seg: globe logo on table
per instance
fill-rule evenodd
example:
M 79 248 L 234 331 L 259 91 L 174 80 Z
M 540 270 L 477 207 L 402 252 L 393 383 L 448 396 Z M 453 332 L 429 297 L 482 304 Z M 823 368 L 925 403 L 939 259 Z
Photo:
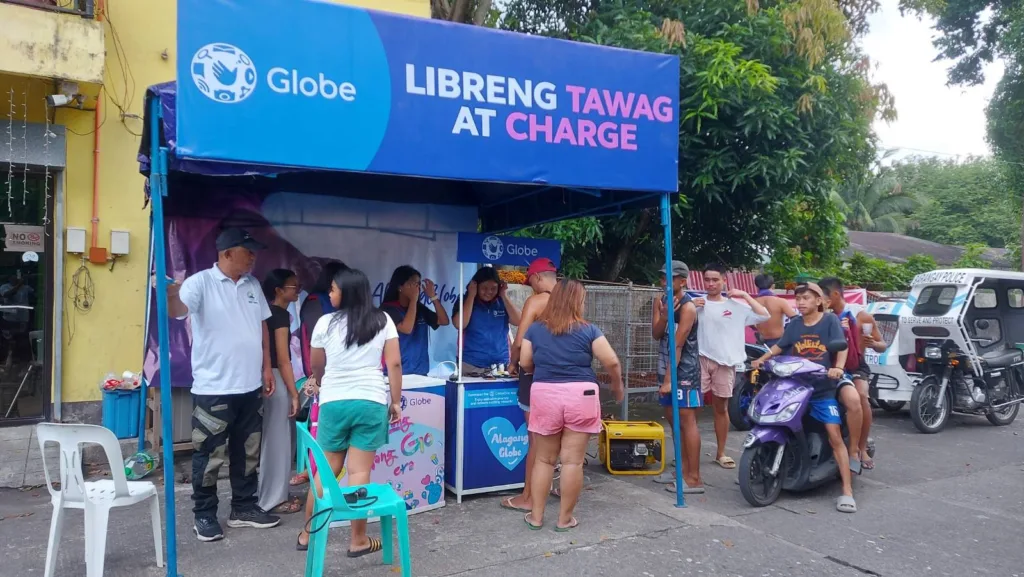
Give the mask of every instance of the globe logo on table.
M 191 64 L 191 72 L 194 83 L 204 95 L 213 100 L 222 103 L 237 103 L 249 97 L 255 89 L 257 81 L 257 71 L 252 61 L 244 51 L 230 44 L 214 43 L 203 46 L 193 56 Z
M 501 258 L 504 253 L 504 244 L 501 239 L 496 236 L 489 236 L 484 238 L 482 245 L 482 250 L 484 257 L 491 261 L 495 261 Z

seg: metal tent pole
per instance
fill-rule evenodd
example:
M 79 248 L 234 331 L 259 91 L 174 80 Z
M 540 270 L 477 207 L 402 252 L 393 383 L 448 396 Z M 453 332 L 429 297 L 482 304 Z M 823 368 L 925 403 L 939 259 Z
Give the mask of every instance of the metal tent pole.
M 629 395 L 630 375 L 632 368 L 632 359 L 633 355 L 632 342 L 632 311 L 633 285 L 631 280 L 627 287 L 626 299 L 625 330 L 625 366 L 624 389 L 623 401 L 621 409 L 621 417 L 623 421 L 629 421 Z
M 156 315 L 158 335 L 161 404 L 164 416 L 162 420 L 164 483 L 165 497 L 165 529 L 167 548 L 167 577 L 178 577 L 177 568 L 176 530 L 174 484 L 172 399 L 171 394 L 171 368 L 169 350 L 169 328 L 167 294 L 166 242 L 164 225 L 163 198 L 167 192 L 167 149 L 160 146 L 159 138 L 161 119 L 160 101 L 153 97 L 150 108 L 151 128 L 150 184 L 152 208 L 153 254 L 155 265 L 155 277 Z
M 671 209 L 669 192 L 661 196 L 661 220 L 664 231 L 665 243 L 665 267 L 667 302 L 667 323 L 666 330 L 668 335 L 669 361 L 669 368 L 671 384 L 672 414 L 674 442 L 674 450 L 676 462 L 675 470 L 677 507 L 686 507 L 683 490 L 684 484 L 682 469 L 682 436 L 680 431 L 677 364 L 676 353 L 676 332 L 674 316 L 674 302 L 672 268 L 671 223 Z

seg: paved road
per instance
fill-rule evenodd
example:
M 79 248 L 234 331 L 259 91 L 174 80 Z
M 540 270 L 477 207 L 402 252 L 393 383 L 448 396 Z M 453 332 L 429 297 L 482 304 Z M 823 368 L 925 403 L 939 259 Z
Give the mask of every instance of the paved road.
M 701 576 L 954 576 L 981 575 L 1024 577 L 1024 422 L 997 429 L 983 420 L 960 417 L 944 432 L 933 437 L 917 434 L 906 415 L 892 416 L 877 412 L 877 469 L 854 480 L 860 512 L 847 516 L 834 511 L 835 486 L 800 496 L 786 495 L 775 506 L 754 510 L 742 500 L 733 474 L 717 468 L 704 458 L 708 494 L 692 501 L 686 510 L 673 507 L 674 497 L 646 478 L 610 477 L 593 465 L 588 471 L 588 486 L 578 511 L 582 526 L 576 532 L 528 531 L 518 515 L 497 508 L 497 497 L 481 497 L 411 518 L 414 576 L 530 577 L 565 574 L 660 577 Z M 301 576 L 305 557 L 292 548 L 300 519 L 288 518 L 283 527 L 267 531 L 229 530 L 225 541 L 208 545 L 196 542 L 190 535 L 188 488 L 180 487 L 176 498 L 179 521 L 179 572 L 187 576 Z M 50 509 L 43 489 L 0 492 L 0 577 L 42 575 Z M 109 538 L 106 576 L 156 577 L 166 574 L 153 566 L 153 550 L 145 510 L 114 512 Z M 332 534 L 326 575 L 394 575 L 371 558 L 345 560 L 346 534 L 340 529 Z M 81 515 L 70 514 L 58 563 L 57 576 L 84 576 Z M 743 434 L 730 433 L 730 453 L 736 458 Z M 710 422 L 703 422 L 706 451 L 712 451 Z

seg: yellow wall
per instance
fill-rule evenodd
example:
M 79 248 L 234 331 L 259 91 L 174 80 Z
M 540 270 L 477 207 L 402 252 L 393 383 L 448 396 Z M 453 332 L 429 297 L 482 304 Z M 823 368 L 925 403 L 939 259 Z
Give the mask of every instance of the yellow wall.
M 148 210 L 143 210 L 143 177 L 138 173 L 137 153 L 140 142 L 145 88 L 175 78 L 175 3 L 165 2 L 141 2 L 137 0 L 107 0 L 109 19 L 104 24 L 107 51 L 100 132 L 99 245 L 109 248 L 110 228 L 130 230 L 131 255 L 109 270 L 109 266 L 87 265 L 95 285 L 96 297 L 93 309 L 86 316 L 75 312 L 66 298 L 63 338 L 63 402 L 100 400 L 98 382 L 107 371 L 141 370 L 148 242 Z M 90 228 L 92 200 L 93 112 L 60 109 L 56 121 L 67 126 L 67 169 L 65 173 L 65 226 Z M 429 0 L 369 0 L 336 2 L 429 17 Z M 71 287 L 72 276 L 81 263 L 77 258 L 65 258 L 65 287 Z M 0 75 L 0 111 L 4 110 L 4 80 Z M 32 91 L 45 89 L 50 83 L 34 80 Z M 120 59 L 114 45 L 115 37 L 120 40 Z M 69 330 L 74 328 L 73 339 L 69 339 Z M 123 119 L 118 105 L 126 111 Z
M 104 59 L 103 48 L 103 28 L 99 22 L 71 14 L 63 14 L 37 9 L 28 9 L 22 6 L 0 3 L 0 70 L 24 75 L 75 80 L 85 82 L 97 83 L 101 81 Z

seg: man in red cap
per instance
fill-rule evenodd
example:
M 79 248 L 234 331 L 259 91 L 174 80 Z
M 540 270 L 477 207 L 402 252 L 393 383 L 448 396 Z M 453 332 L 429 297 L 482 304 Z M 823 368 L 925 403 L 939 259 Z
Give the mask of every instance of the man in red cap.
M 519 359 L 523 337 L 529 327 L 543 312 L 547 306 L 551 291 L 557 282 L 557 269 L 550 258 L 540 257 L 530 263 L 527 273 L 527 282 L 534 292 L 526 301 L 522 309 L 522 315 L 511 350 L 510 370 L 519 375 L 518 400 L 529 423 L 530 390 L 533 375 L 519 372 Z M 534 444 L 530 438 L 528 453 L 526 459 L 526 482 L 523 493 L 519 496 L 502 499 L 502 507 L 519 511 L 528 511 L 532 509 L 529 482 L 535 459 Z

